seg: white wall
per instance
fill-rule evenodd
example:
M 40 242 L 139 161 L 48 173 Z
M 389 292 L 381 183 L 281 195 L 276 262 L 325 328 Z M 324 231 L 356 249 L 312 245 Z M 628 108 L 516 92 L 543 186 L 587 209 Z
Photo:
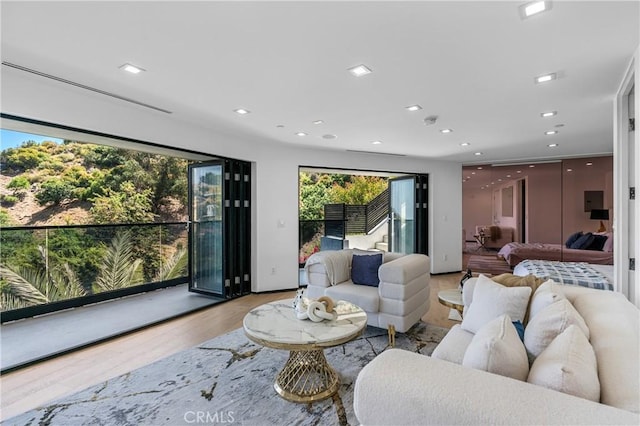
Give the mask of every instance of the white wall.
M 614 277 L 616 289 L 626 295 L 636 306 L 640 307 L 640 293 L 638 257 L 640 253 L 640 214 L 638 214 L 638 191 L 640 187 L 640 135 L 637 129 L 634 133 L 633 141 L 629 136 L 627 123 L 628 115 L 627 99 L 629 88 L 635 85 L 635 109 L 636 127 L 639 120 L 637 120 L 640 109 L 640 97 L 637 92 L 640 87 L 640 47 L 635 53 L 627 71 L 622 80 L 616 97 L 614 101 L 614 195 L 614 213 L 613 217 L 614 243 Z M 629 202 L 629 187 L 636 187 L 636 201 Z M 636 257 L 636 271 L 629 271 L 629 257 Z
M 259 292 L 295 288 L 298 282 L 298 167 L 302 165 L 311 166 L 429 174 L 430 194 L 430 234 L 429 243 L 433 273 L 458 271 L 462 269 L 461 247 L 461 164 L 418 158 L 384 156 L 305 148 L 258 138 L 241 137 L 182 120 L 178 112 L 168 115 L 2 66 L 1 97 L 0 109 L 3 113 L 175 147 L 184 148 L 253 162 L 252 227 L 252 291 Z

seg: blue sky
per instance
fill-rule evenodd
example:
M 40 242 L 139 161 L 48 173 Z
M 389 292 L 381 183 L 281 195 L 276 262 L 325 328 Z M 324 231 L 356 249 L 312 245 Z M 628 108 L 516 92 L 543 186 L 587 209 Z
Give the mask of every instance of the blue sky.
M 32 140 L 36 142 L 40 143 L 47 140 L 52 141 L 59 144 L 64 143 L 62 139 L 52 137 L 19 132 L 10 130 L 0 129 L 0 151 L 9 148 L 19 147 L 24 141 Z

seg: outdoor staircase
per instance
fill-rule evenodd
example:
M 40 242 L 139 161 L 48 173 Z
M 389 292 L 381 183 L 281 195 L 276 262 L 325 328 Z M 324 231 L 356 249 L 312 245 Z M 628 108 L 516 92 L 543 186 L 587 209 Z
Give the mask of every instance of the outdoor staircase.
M 389 235 L 385 234 L 382 241 L 378 242 L 375 243 L 375 247 L 378 251 L 379 250 L 386 252 L 388 251 L 388 236 Z

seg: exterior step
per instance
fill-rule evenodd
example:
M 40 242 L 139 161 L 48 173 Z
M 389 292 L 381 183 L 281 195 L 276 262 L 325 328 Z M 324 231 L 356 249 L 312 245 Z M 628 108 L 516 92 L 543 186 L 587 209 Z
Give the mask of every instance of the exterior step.
M 384 244 L 388 243 L 388 234 L 385 234 L 383 237 L 383 243 L 386 243 Z
M 375 248 L 382 251 L 388 251 L 388 243 L 386 242 L 378 242 L 375 244 Z

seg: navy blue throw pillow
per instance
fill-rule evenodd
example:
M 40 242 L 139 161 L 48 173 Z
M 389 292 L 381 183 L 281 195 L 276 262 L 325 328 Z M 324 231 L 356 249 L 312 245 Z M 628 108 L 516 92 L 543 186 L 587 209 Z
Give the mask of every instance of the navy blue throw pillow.
M 378 270 L 382 263 L 383 257 L 383 253 L 372 255 L 353 255 L 352 259 L 351 278 L 354 284 L 364 285 L 377 287 L 379 284 Z
M 570 248 L 573 249 L 580 249 L 584 250 L 592 244 L 594 240 L 594 235 L 590 232 L 585 234 L 580 237 L 572 244 Z
M 604 245 L 607 239 L 607 236 L 603 235 L 593 235 L 594 239 L 592 243 L 585 249 L 589 250 L 593 250 L 602 251 Z
M 576 242 L 575 241 L 583 235 L 582 231 L 578 231 L 570 236 L 566 241 L 565 245 L 567 248 L 571 248 L 572 244 Z
M 521 341 L 524 342 L 524 327 L 521 321 L 517 320 L 519 321 L 513 321 L 512 323 L 516 329 L 516 330 Z

